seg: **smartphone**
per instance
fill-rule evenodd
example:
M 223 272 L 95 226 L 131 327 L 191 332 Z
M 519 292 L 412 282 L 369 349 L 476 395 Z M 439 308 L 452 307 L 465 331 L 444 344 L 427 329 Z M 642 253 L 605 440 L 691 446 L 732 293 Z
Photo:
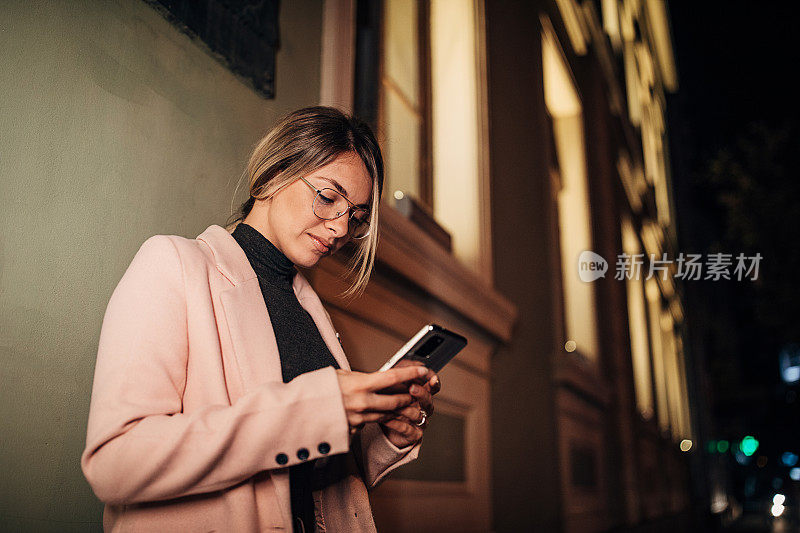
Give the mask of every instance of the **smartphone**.
M 383 371 L 390 369 L 402 360 L 409 360 L 421 362 L 424 366 L 438 373 L 452 358 L 466 346 L 468 340 L 460 335 L 435 324 L 427 324 L 415 335 L 378 370 Z

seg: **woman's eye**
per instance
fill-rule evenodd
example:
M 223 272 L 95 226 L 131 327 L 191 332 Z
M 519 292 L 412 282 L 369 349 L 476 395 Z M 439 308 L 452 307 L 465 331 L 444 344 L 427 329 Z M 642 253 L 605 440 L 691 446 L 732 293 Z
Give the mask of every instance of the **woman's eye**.
M 321 201 L 326 204 L 332 204 L 335 202 L 335 198 L 327 196 L 324 194 L 320 193 L 319 196 L 320 201 Z

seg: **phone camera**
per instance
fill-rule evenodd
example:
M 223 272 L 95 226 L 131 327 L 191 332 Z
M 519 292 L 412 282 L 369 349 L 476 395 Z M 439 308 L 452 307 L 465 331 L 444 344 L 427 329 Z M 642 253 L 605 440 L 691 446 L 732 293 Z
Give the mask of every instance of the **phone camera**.
M 444 337 L 438 335 L 434 335 L 427 340 L 420 348 L 415 351 L 415 356 L 422 358 L 428 358 L 434 350 L 444 342 Z

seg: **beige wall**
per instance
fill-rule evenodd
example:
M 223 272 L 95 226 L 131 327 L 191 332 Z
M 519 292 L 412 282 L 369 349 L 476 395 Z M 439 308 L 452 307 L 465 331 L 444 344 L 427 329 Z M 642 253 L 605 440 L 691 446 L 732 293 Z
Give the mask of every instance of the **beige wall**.
M 278 115 L 318 101 L 322 1 L 296 0 L 281 3 L 280 26 L 281 48 L 277 57 L 275 100 L 264 100 L 141 0 L 46 2 L 0 1 L 0 193 L 0 463 L 0 529 L 45 531 L 100 530 L 101 508 L 79 470 L 79 457 L 83 447 L 97 342 L 107 300 L 142 241 L 154 234 L 197 235 L 211 223 L 222 223 L 229 213 L 231 194 L 253 143 Z

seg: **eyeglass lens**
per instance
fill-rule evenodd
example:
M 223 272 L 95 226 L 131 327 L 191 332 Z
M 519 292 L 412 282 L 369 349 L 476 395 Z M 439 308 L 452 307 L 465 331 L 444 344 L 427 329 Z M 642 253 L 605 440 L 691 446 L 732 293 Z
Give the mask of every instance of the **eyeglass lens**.
M 369 221 L 367 209 L 359 208 L 352 208 L 346 198 L 337 191 L 329 188 L 324 188 L 316 195 L 313 206 L 313 213 L 320 218 L 327 220 L 335 219 L 349 211 L 348 218 L 349 223 L 348 226 L 350 235 L 355 238 L 365 237 L 369 231 Z

